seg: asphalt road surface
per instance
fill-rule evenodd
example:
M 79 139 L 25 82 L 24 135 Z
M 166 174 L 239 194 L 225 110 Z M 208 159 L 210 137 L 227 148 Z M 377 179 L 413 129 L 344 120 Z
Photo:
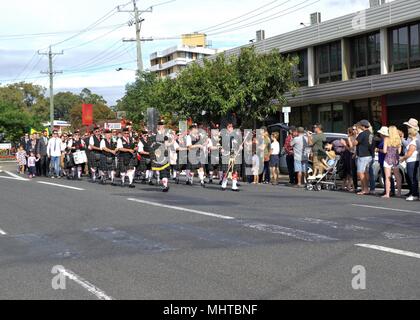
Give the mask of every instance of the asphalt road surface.
M 162 193 L 155 187 L 139 185 L 134 190 L 81 182 L 38 178 L 30 181 L 13 175 L 13 168 L 0 163 L 0 299 L 92 299 L 188 300 L 283 299 L 420 299 L 420 202 L 408 203 L 401 199 L 384 200 L 378 197 L 359 197 L 353 194 L 329 191 L 315 192 L 293 189 L 283 186 L 242 186 L 241 193 L 221 192 L 216 185 L 203 189 L 198 185 L 192 187 L 184 185 L 172 186 L 169 194 Z

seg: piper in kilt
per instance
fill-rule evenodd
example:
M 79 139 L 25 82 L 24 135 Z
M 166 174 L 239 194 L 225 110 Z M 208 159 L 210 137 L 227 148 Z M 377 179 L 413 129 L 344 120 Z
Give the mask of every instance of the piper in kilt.
M 152 153 L 151 154 L 152 166 L 152 170 L 159 173 L 161 179 L 162 187 L 162 191 L 166 193 L 169 191 L 170 165 L 171 166 L 169 159 L 169 137 L 164 137 L 164 142 L 157 141 L 157 139 L 154 139 L 151 146 Z
M 68 147 L 70 150 L 72 154 L 81 151 L 85 149 L 85 142 L 81 139 L 79 130 L 76 130 L 74 134 L 74 139 L 68 142 Z M 71 169 L 71 175 L 74 179 L 81 180 L 82 170 L 82 164 L 77 165 L 75 163 L 74 165 Z
M 129 130 L 126 127 L 123 131 L 123 137 L 118 140 L 117 147 L 119 153 L 118 158 L 118 168 L 121 174 L 122 186 L 126 185 L 125 184 L 125 177 L 128 176 L 129 180 L 129 188 L 135 188 L 134 183 L 135 169 L 138 163 L 137 156 L 135 155 L 137 147 L 136 146 L 133 138 L 131 138 Z
M 102 158 L 101 156 L 100 170 L 108 174 L 103 176 L 102 183 L 106 185 L 106 178 L 109 177 L 113 186 L 115 186 L 115 178 L 117 165 L 116 160 L 117 146 L 117 142 L 112 141 L 112 132 L 109 130 L 105 130 L 105 138 L 101 142 Z
M 89 166 L 91 168 L 92 182 L 96 182 L 96 172 L 100 167 L 101 158 L 102 154 L 102 151 L 100 147 L 102 137 L 100 133 L 100 129 L 96 126 L 94 129 L 94 135 L 90 137 L 89 144 Z M 101 178 L 104 174 L 103 171 L 99 170 L 99 174 Z
M 204 168 L 207 156 L 205 153 L 205 149 L 202 141 L 203 137 L 199 133 L 197 124 L 193 124 L 191 127 L 189 136 L 187 136 L 188 158 L 189 168 L 190 174 L 187 178 L 189 183 L 189 185 L 193 185 L 194 181 L 194 174 L 197 169 L 201 186 L 205 188 L 204 175 L 205 177 Z
M 140 138 L 138 144 L 138 149 L 137 151 L 140 157 L 139 163 L 138 165 L 138 169 L 140 172 L 145 174 L 145 178 L 149 184 L 153 183 L 151 182 L 153 175 L 153 171 L 152 171 L 150 155 L 151 151 L 150 141 L 148 135 L 148 131 L 143 130 Z
M 227 187 L 228 181 L 230 178 L 232 181 L 232 191 L 238 192 L 239 191 L 237 183 L 239 177 L 239 173 L 241 170 L 241 166 L 238 162 L 240 155 L 240 149 L 242 146 L 239 141 L 238 137 L 236 137 L 234 131 L 234 127 L 232 123 L 228 123 L 227 128 L 226 135 L 222 141 L 222 169 L 224 172 L 222 183 L 222 190 L 225 191 Z

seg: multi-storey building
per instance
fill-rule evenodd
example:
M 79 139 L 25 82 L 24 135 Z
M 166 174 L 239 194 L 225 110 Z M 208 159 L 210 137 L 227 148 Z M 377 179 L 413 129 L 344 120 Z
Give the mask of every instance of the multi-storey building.
M 285 55 L 298 55 L 300 59 L 299 70 L 301 87 L 296 96 L 287 95 L 291 108 L 290 123 L 310 128 L 313 123 L 318 122 L 322 123 L 327 131 L 336 132 L 345 132 L 347 127 L 362 119 L 368 119 L 377 128 L 384 124 L 393 124 L 400 125 L 411 117 L 420 119 L 420 0 L 397 0 L 386 3 L 382 0 L 370 0 L 371 7 L 363 11 L 344 16 L 321 23 L 318 14 L 313 16 L 315 21 L 307 27 L 253 43 L 258 52 L 267 52 L 275 48 Z M 241 47 L 225 51 L 227 55 L 238 54 Z
M 156 52 L 150 55 L 151 66 L 150 71 L 157 74 L 160 77 L 169 77 L 173 78 L 192 61 L 198 60 L 208 56 L 214 55 L 218 51 L 207 47 L 206 38 L 206 34 L 188 34 L 182 36 L 182 45 L 175 46 L 160 52 Z

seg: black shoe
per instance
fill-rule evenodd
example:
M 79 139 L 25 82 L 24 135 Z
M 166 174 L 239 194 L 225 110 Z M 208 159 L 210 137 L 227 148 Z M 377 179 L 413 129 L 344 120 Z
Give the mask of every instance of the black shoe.
M 117 185 L 114 181 L 113 183 L 112 181 L 111 186 L 116 187 Z
M 180 184 L 180 180 L 177 178 L 176 177 L 175 182 L 178 186 Z
M 191 182 L 188 180 L 187 179 L 186 185 L 191 185 Z
M 153 186 L 154 185 L 152 181 L 151 180 L 147 183 L 151 186 Z
M 169 189 L 169 185 L 168 187 L 162 189 L 163 194 L 164 193 L 168 193 L 170 188 Z
M 131 185 L 130 183 L 129 188 L 132 189 L 136 188 L 136 186 L 132 184 Z
M 225 188 L 220 189 L 223 191 L 224 191 L 228 190 Z
M 233 192 L 240 192 L 240 190 L 238 189 L 232 189 Z
M 213 184 L 213 180 L 211 178 L 208 183 L 208 184 L 212 185 Z
M 219 185 L 222 185 L 223 184 L 223 180 L 220 180 Z
M 201 182 L 201 187 L 206 188 L 206 186 L 204 182 Z

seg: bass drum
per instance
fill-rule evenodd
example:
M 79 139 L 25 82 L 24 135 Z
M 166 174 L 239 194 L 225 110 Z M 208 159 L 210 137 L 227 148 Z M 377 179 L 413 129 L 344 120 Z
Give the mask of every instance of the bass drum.
M 73 154 L 74 162 L 76 165 L 80 165 L 86 163 L 87 163 L 87 156 L 85 151 L 78 151 Z

